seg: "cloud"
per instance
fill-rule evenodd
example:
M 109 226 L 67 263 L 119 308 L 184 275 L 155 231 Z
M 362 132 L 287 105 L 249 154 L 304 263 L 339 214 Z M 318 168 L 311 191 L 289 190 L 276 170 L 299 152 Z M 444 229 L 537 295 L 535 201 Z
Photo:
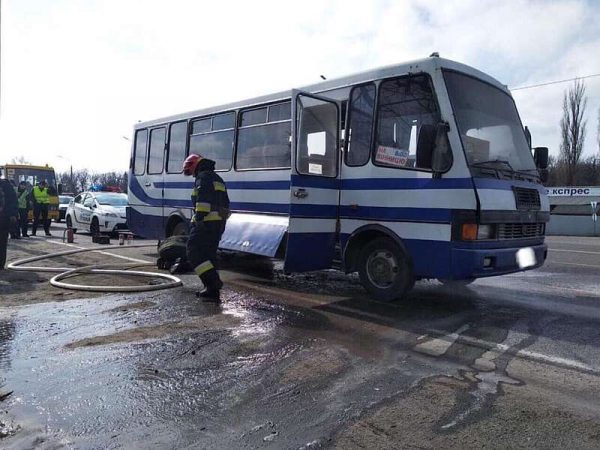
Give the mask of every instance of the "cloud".
M 33 0 L 3 3 L 2 101 L 0 123 L 0 153 L 3 160 L 22 155 L 33 161 L 67 168 L 69 159 L 74 166 L 97 170 L 126 169 L 128 164 L 131 129 L 138 120 L 145 120 L 287 89 L 318 81 L 320 73 L 330 78 L 429 55 L 433 51 L 471 65 L 512 86 L 600 72 L 596 56 L 600 51 L 600 37 L 596 31 L 600 18 L 600 7 L 584 1 L 569 0 L 549 2 L 517 0 L 509 2 L 486 1 L 432 2 L 423 0 L 403 1 L 378 1 L 355 5 L 340 1 L 308 1 L 291 3 L 279 1 L 223 1 L 219 2 L 169 1 L 119 1 Z M 530 125 L 536 143 L 558 150 L 558 125 L 564 85 L 514 92 L 524 122 Z M 600 96 L 600 80 L 588 80 L 588 127 L 587 154 L 594 150 L 596 114 Z

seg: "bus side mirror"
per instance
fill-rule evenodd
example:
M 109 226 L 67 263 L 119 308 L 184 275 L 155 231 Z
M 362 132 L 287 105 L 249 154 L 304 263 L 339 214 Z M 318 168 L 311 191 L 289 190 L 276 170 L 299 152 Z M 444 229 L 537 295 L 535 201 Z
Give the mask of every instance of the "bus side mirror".
M 421 126 L 417 142 L 416 161 L 417 159 L 417 168 L 430 169 L 434 172 L 439 173 L 443 173 L 449 170 L 452 165 L 453 160 L 447 134 L 449 128 L 447 123 L 442 122 L 436 125 L 425 124 Z
M 63 191 L 63 187 L 62 183 L 59 183 L 58 186 L 58 191 L 59 195 L 62 195 Z
M 534 150 L 534 158 L 535 164 L 537 168 L 542 170 L 546 170 L 548 166 L 549 152 L 547 147 L 535 147 Z

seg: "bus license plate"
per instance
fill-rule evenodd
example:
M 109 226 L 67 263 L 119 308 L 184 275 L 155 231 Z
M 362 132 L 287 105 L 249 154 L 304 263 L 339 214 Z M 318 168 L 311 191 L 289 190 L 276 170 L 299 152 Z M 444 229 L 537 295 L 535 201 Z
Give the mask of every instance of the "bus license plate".
M 527 248 L 522 248 L 516 252 L 516 261 L 521 269 L 527 268 L 535 265 L 537 262 L 534 250 L 529 247 Z

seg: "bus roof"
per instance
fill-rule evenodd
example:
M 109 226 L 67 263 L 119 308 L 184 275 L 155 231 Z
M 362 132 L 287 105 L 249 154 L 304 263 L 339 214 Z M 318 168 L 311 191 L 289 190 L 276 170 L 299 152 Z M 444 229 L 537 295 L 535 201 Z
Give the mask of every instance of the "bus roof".
M 54 171 L 53 167 L 47 165 L 43 166 L 30 165 L 14 164 L 5 164 L 4 167 L 12 169 L 26 169 L 41 170 Z
M 438 57 L 429 57 L 404 63 L 387 66 L 313 84 L 298 89 L 315 94 L 346 87 L 370 81 L 398 76 L 410 73 L 427 72 L 431 73 L 437 69 L 443 68 L 458 71 L 477 78 L 489 83 L 510 94 L 507 87 L 492 77 L 476 69 L 464 64 Z M 283 101 L 291 98 L 293 92 L 289 90 L 245 100 L 197 110 L 147 121 L 136 123 L 134 129 L 139 129 L 190 118 L 199 117 L 272 102 Z

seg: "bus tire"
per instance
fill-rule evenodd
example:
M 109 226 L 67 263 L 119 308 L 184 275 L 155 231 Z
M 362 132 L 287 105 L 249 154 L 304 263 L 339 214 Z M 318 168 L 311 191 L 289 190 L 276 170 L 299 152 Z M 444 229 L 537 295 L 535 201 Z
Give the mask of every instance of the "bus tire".
M 189 233 L 188 225 L 183 221 L 179 221 L 173 228 L 171 234 L 171 236 L 182 235 L 188 235 Z
M 368 242 L 361 251 L 358 260 L 358 270 L 360 279 L 363 286 L 374 299 L 385 302 L 395 301 L 403 297 L 413 286 L 415 281 L 412 271 L 412 265 L 408 253 L 398 244 L 388 237 L 381 237 Z
M 71 228 L 73 231 L 74 234 L 75 232 L 76 234 L 77 230 L 76 228 L 73 228 L 72 220 L 70 215 L 67 215 L 66 218 L 66 222 L 67 228 Z

